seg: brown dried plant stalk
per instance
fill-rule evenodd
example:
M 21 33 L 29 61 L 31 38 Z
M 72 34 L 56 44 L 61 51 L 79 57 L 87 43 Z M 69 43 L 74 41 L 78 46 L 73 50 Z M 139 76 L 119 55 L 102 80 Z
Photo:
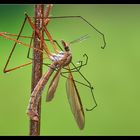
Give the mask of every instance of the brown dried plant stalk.
M 42 69 L 43 57 L 42 52 L 38 51 L 34 49 L 33 51 L 33 55 L 32 72 L 32 87 L 31 92 L 33 91 L 38 82 L 42 76 Z M 39 29 L 39 31 L 43 36 L 42 25 L 43 27 L 43 23 L 42 21 L 44 16 L 43 12 L 44 14 L 44 5 L 42 4 L 35 4 L 35 26 L 38 31 Z M 39 121 L 30 120 L 30 133 L 29 131 L 30 136 L 39 136 L 40 134 L 40 125 L 41 109 L 41 99 L 40 99 L 37 110 L 39 115 Z M 34 48 L 40 49 L 44 50 L 43 49 L 42 42 L 41 43 L 39 38 L 38 40 L 38 36 L 35 31 L 34 36 Z M 41 48 L 40 47 L 41 45 Z

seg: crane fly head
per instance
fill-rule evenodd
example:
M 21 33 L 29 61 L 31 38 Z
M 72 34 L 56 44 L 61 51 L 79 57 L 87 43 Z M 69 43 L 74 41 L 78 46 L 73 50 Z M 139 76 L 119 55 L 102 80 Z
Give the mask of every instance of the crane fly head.
M 63 46 L 65 51 L 68 52 L 70 51 L 69 46 L 67 43 L 62 40 L 61 41 L 61 42 Z

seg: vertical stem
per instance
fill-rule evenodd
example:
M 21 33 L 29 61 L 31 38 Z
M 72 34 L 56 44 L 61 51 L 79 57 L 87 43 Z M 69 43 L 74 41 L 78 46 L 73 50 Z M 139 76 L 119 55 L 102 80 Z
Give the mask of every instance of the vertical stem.
M 43 55 L 42 53 L 34 49 L 33 53 L 33 57 L 32 74 L 32 92 L 33 90 L 37 84 L 40 79 L 42 75 L 42 69 Z M 40 33 L 43 37 L 42 25 L 43 25 L 42 19 L 43 20 L 44 7 L 43 4 L 35 4 L 35 25 L 36 29 L 40 31 Z M 36 121 L 30 120 L 30 135 L 32 136 L 36 136 L 40 135 L 40 126 L 41 110 L 41 98 L 38 105 L 38 109 L 37 109 L 39 116 L 39 121 Z M 36 33 L 35 31 L 34 40 L 34 47 L 40 49 L 44 50 L 43 49 L 42 42 L 41 42 Z

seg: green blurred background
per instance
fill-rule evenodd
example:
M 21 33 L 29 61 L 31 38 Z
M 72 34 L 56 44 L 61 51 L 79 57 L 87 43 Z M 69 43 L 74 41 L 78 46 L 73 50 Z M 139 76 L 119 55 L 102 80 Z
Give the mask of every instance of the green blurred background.
M 43 93 L 42 100 L 41 129 L 41 135 L 111 135 L 140 135 L 140 85 L 139 87 L 140 79 L 140 30 L 140 5 L 132 5 L 92 4 L 73 4 L 66 5 L 54 4 L 51 16 L 74 15 L 79 15 L 85 18 L 98 29 L 105 34 L 107 45 L 103 51 L 99 46 L 103 45 L 102 36 L 95 31 L 80 19 L 59 19 L 50 21 L 48 28 L 54 39 L 58 40 L 59 43 L 61 39 L 63 39 L 68 42 L 88 33 L 90 37 L 87 40 L 71 45 L 74 64 L 79 60 L 84 60 L 82 55 L 85 53 L 89 56 L 88 66 L 83 67 L 81 71 L 92 84 L 94 87 L 94 94 L 98 104 L 97 108 L 90 112 L 85 111 L 86 107 L 90 108 L 93 104 L 90 91 L 88 88 L 77 84 L 80 95 L 84 108 L 86 121 L 84 130 L 79 130 L 72 115 L 66 95 L 65 83 L 66 79 L 65 78 L 61 78 L 54 100 L 49 103 L 45 103 L 45 97 L 48 85 Z M 14 42 L 0 37 L 0 135 L 29 135 L 29 122 L 26 111 L 30 95 L 31 79 L 31 66 L 28 66 L 9 73 L 3 74 L 3 69 L 11 49 Z M 0 5 L 0 32 L 18 33 L 24 18 L 24 12 L 26 11 L 30 16 L 34 15 L 34 5 L 27 5 L 21 4 L 19 5 Z M 28 49 L 18 44 L 10 63 L 9 68 L 29 61 L 26 57 Z M 24 32 L 23 30 L 23 35 L 31 35 L 31 29 L 27 23 Z M 84 81 L 78 74 L 74 74 L 75 78 L 80 81 Z M 29 44 L 29 39 L 20 39 Z M 44 72 L 47 71 L 47 67 L 44 67 Z

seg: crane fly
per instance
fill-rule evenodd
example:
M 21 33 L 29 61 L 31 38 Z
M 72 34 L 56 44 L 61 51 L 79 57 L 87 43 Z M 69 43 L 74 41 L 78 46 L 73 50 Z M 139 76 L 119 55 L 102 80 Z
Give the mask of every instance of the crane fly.
M 83 108 L 82 104 L 76 84 L 77 83 L 81 84 L 87 87 L 91 90 L 92 96 L 95 103 L 95 107 L 94 105 L 91 109 L 85 109 L 88 111 L 93 110 L 97 105 L 93 93 L 93 88 L 91 84 L 86 78 L 80 71 L 80 70 L 83 66 L 87 65 L 88 57 L 85 53 L 83 57 L 87 58 L 84 64 L 83 61 L 79 61 L 80 65 L 79 66 L 75 66 L 75 65 L 72 61 L 72 54 L 70 50 L 70 45 L 76 42 L 79 42 L 88 38 L 90 36 L 86 35 L 85 35 L 68 43 L 62 40 L 61 42 L 63 47 L 63 50 L 57 41 L 53 39 L 51 35 L 46 27 L 49 23 L 51 19 L 63 18 L 80 18 L 90 26 L 97 32 L 102 35 L 104 43 L 104 45 L 100 47 L 105 49 L 106 44 L 104 34 L 102 33 L 91 24 L 85 19 L 83 17 L 79 16 L 68 16 L 50 17 L 49 15 L 50 11 L 52 8 L 52 4 L 48 4 L 45 12 L 45 16 L 41 19 L 43 23 L 42 28 L 42 30 L 46 35 L 48 39 L 44 39 L 43 34 L 38 30 L 36 28 L 34 23 L 27 13 L 25 13 L 25 18 L 23 22 L 22 26 L 18 35 L 5 32 L 0 32 L 0 36 L 1 36 L 7 39 L 14 41 L 15 43 L 11 51 L 3 71 L 5 72 L 3 73 L 9 72 L 28 65 L 32 64 L 32 59 L 33 58 L 29 58 L 29 54 L 31 48 L 44 54 L 45 54 L 45 58 L 43 58 L 43 60 L 47 58 L 48 59 L 52 61 L 52 63 L 50 64 L 43 63 L 43 64 L 48 66 L 48 70 L 41 78 L 32 92 L 29 102 L 28 106 L 27 111 L 28 116 L 33 120 L 38 121 L 38 115 L 37 108 L 39 100 L 44 89 L 47 83 L 54 71 L 56 71 L 56 72 L 53 78 L 50 83 L 47 93 L 46 100 L 48 102 L 52 100 L 56 91 L 59 82 L 60 76 L 60 75 L 66 78 L 66 89 L 67 95 L 71 110 L 76 121 L 80 129 L 83 129 L 85 124 L 85 117 Z M 20 44 L 25 46 L 29 48 L 28 54 L 28 58 L 31 59 L 31 61 L 25 64 L 9 69 L 7 69 L 9 62 L 17 44 Z M 22 36 L 21 34 L 25 24 L 27 20 L 30 26 L 33 30 L 32 36 L 31 37 L 27 36 Z M 32 43 L 32 39 L 34 38 L 35 34 L 37 35 L 39 40 L 40 40 L 40 46 L 42 45 L 43 46 L 43 50 L 37 49 L 38 48 L 33 48 Z M 73 72 L 78 72 L 82 78 L 86 81 L 86 84 L 78 81 L 73 78 Z M 30 44 L 27 44 L 19 40 L 19 38 L 29 38 L 31 39 Z M 45 41 L 49 41 L 54 49 L 55 53 L 50 52 L 48 46 Z M 73 64 L 73 68 L 70 68 L 69 64 Z M 62 68 L 63 69 L 67 70 L 64 72 L 62 72 Z M 68 73 L 68 76 L 63 75 Z M 13 36 L 17 37 L 16 40 Z
M 84 123 L 85 123 L 83 107 L 81 102 L 80 98 L 76 85 L 74 81 L 73 76 L 69 67 L 69 65 L 72 59 L 72 54 L 71 54 L 69 46 L 63 40 L 62 43 L 64 49 L 63 53 L 62 51 L 52 57 L 51 59 L 53 62 L 48 70 L 42 77 L 34 89 L 31 95 L 27 113 L 31 118 L 33 120 L 38 121 L 38 117 L 37 108 L 39 100 L 41 96 L 41 94 L 50 77 L 56 68 L 57 68 L 57 71 L 49 86 L 47 94 L 46 101 L 50 101 L 53 99 L 54 95 L 55 92 L 58 85 L 59 80 L 60 76 L 61 70 L 63 67 L 67 67 L 69 71 L 69 74 L 66 83 L 67 94 L 68 98 L 71 108 L 73 114 L 78 125 L 80 129 L 83 129 L 84 127 Z

